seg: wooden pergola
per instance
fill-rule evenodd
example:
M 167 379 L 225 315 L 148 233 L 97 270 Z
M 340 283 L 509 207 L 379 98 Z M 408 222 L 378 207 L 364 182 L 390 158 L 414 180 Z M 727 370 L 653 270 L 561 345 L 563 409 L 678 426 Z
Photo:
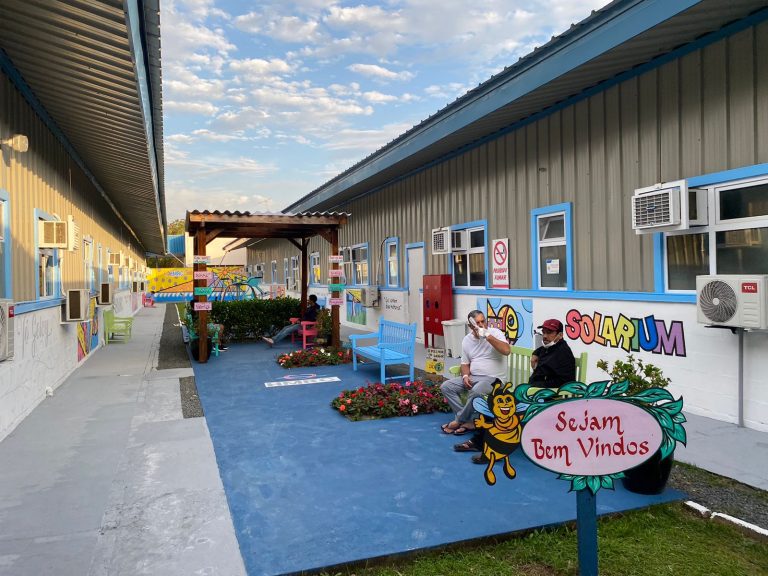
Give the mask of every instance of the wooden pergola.
M 331 244 L 331 254 L 339 254 L 338 229 L 348 221 L 349 213 L 319 213 L 279 214 L 219 211 L 188 211 L 186 215 L 186 232 L 193 237 L 195 261 L 193 271 L 198 272 L 207 272 L 206 249 L 207 244 L 216 238 L 264 239 L 269 238 L 282 238 L 296 246 L 301 251 L 301 307 L 302 315 L 306 308 L 308 291 L 308 257 L 307 250 L 310 238 L 319 235 Z M 208 302 L 208 296 L 200 294 L 194 294 L 194 301 L 198 309 L 199 361 L 205 363 L 208 358 L 208 311 L 205 305 L 198 304 Z M 339 319 L 339 306 L 331 306 L 332 324 L 332 345 L 340 346 Z M 206 287 L 208 280 L 202 278 L 193 280 L 193 287 Z M 330 296 L 339 298 L 339 291 L 333 291 Z M 330 268 L 338 269 L 339 264 L 333 261 Z

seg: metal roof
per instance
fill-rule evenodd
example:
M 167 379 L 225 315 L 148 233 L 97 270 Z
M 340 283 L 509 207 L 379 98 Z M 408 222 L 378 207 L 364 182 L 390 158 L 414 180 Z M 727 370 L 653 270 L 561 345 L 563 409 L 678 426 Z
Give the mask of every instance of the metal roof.
M 564 103 L 571 102 L 617 78 L 621 74 L 648 63 L 700 38 L 751 15 L 757 21 L 768 17 L 764 0 L 702 0 L 615 0 L 502 71 L 353 166 L 286 208 L 286 210 L 332 209 L 419 169 L 501 134 Z
M 159 13 L 158 0 L 1 0 L 0 5 L 0 64 L 39 115 L 61 142 L 145 250 L 157 253 L 165 253 L 165 216 Z

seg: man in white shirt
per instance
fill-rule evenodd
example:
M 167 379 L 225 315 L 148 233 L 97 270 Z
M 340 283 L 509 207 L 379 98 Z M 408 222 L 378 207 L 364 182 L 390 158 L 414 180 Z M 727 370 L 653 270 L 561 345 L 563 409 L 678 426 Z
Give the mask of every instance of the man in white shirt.
M 455 416 L 454 420 L 442 426 L 443 433 L 461 435 L 473 430 L 475 414 L 472 402 L 474 398 L 487 395 L 492 391 L 493 384 L 497 379 L 504 382 L 508 379 L 506 357 L 512 352 L 503 332 L 495 328 L 487 328 L 485 316 L 478 310 L 474 310 L 468 314 L 468 322 L 471 332 L 465 336 L 462 342 L 461 376 L 444 381 L 441 387 L 442 393 L 454 412 Z M 460 396 L 464 391 L 468 391 L 466 402 L 462 403 Z

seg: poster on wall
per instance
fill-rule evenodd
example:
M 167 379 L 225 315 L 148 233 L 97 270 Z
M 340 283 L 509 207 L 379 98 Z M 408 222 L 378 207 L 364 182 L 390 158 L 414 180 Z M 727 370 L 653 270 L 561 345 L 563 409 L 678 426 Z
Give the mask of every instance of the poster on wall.
M 181 302 L 191 300 L 193 295 L 193 279 L 207 280 L 207 287 L 211 289 L 214 299 L 218 299 L 227 293 L 227 289 L 233 284 L 247 282 L 248 276 L 243 266 L 212 266 L 205 273 L 193 272 L 192 268 L 174 268 L 152 269 L 148 279 L 148 288 L 156 302 Z M 211 274 L 207 277 L 202 277 L 204 274 Z
M 92 298 L 90 301 L 88 316 L 88 321 L 77 323 L 77 358 L 78 362 L 83 360 L 88 354 L 98 346 L 99 340 L 99 327 L 98 316 L 96 313 L 96 299 Z
M 487 326 L 496 328 L 502 331 L 510 344 L 527 348 L 533 348 L 533 304 L 531 299 L 509 298 L 486 298 L 482 297 L 477 299 L 477 309 L 485 314 Z
M 509 289 L 509 281 L 508 238 L 492 240 L 492 288 Z
M 346 289 L 346 318 L 348 322 L 363 325 L 367 324 L 367 310 L 362 305 L 361 289 Z

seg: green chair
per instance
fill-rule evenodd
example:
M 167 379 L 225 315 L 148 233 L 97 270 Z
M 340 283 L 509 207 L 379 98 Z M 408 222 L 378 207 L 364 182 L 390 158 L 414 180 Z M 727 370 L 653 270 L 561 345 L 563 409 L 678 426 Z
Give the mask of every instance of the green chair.
M 103 313 L 105 328 L 105 344 L 114 341 L 120 341 L 125 342 L 130 340 L 133 321 L 131 317 L 116 317 L 113 309 L 107 309 Z
M 211 340 L 211 351 L 212 355 L 217 357 L 220 351 L 219 348 L 220 337 L 219 330 L 220 332 L 219 325 L 214 323 L 207 323 L 208 335 Z M 198 344 L 192 342 L 198 340 L 197 328 L 197 324 L 194 320 L 191 313 L 187 310 L 184 323 L 187 329 L 190 346 L 190 348 Z

